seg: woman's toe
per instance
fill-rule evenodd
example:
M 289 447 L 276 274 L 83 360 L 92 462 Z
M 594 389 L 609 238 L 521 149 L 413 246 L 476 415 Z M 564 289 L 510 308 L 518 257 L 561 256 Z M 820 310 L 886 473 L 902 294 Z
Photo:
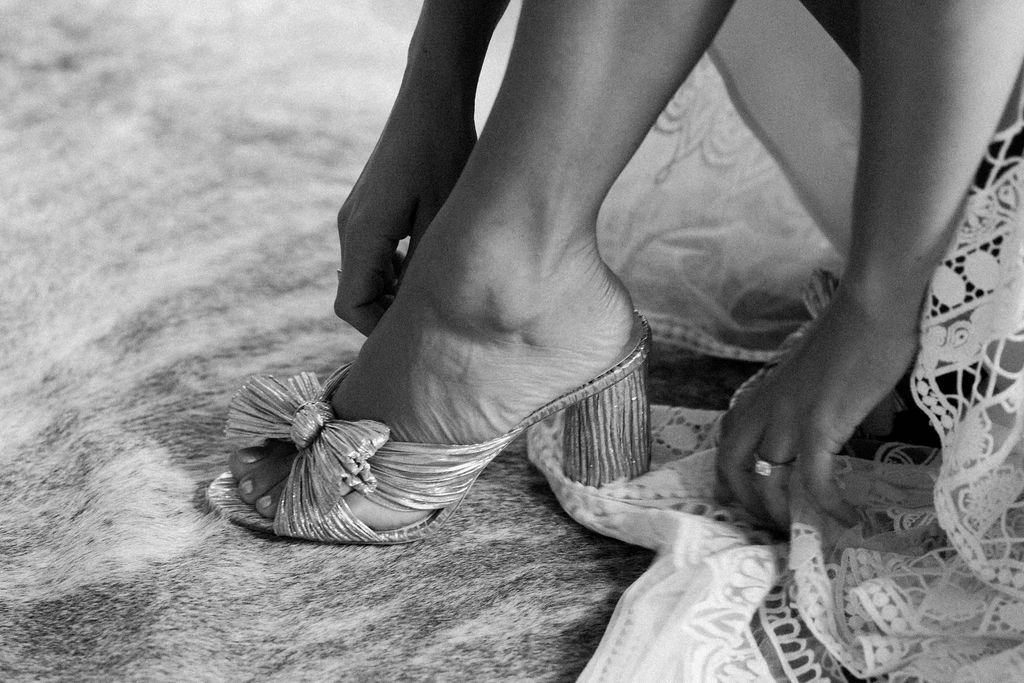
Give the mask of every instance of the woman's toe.
M 269 447 L 262 449 L 242 449 L 232 454 L 230 461 L 231 472 L 238 482 L 237 487 L 239 498 L 247 504 L 255 504 L 257 500 L 272 492 L 273 488 L 281 486 L 290 473 L 292 462 L 296 455 L 294 448 L 286 450 L 275 447 Z M 272 508 L 276 511 L 276 497 Z
M 255 508 L 259 514 L 265 517 L 271 518 L 275 517 L 278 505 L 286 480 L 284 478 L 262 495 L 257 498 L 255 502 Z
M 291 443 L 280 441 L 268 441 L 263 446 L 242 448 L 232 452 L 229 457 L 229 468 L 232 474 L 236 479 L 240 480 L 252 472 L 265 467 L 268 461 L 288 458 L 289 464 L 296 453 L 295 447 Z

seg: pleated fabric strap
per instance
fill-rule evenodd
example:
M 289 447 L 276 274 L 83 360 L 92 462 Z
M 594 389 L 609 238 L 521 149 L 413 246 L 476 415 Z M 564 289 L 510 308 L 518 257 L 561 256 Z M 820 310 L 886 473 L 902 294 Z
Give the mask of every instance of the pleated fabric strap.
M 322 387 L 313 373 L 302 373 L 283 382 L 268 376 L 255 377 L 246 382 L 229 405 L 226 435 L 238 447 L 262 446 L 269 440 L 291 441 L 298 453 L 280 500 L 273 525 L 275 534 L 321 541 L 373 543 L 393 540 L 397 532 L 376 532 L 354 516 L 343 498 L 352 488 L 377 504 L 398 511 L 430 511 L 459 504 L 483 468 L 517 435 L 513 432 L 484 443 L 469 446 L 402 443 L 389 440 L 390 431 L 384 423 L 368 420 L 350 421 L 337 419 L 329 400 L 351 366 L 346 365 L 331 375 Z

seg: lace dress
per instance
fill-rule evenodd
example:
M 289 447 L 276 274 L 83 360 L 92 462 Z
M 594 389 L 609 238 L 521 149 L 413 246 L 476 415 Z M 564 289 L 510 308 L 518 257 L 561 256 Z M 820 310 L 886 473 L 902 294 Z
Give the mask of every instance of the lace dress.
M 864 512 L 861 525 L 844 529 L 795 497 L 790 543 L 775 543 L 738 510 L 720 507 L 713 498 L 717 412 L 654 406 L 655 463 L 651 472 L 635 480 L 594 489 L 562 477 L 558 420 L 531 429 L 529 456 L 546 475 L 567 512 L 593 530 L 658 551 L 654 564 L 624 595 L 582 680 L 797 681 L 860 679 L 947 681 L 1024 680 L 1024 244 L 1024 101 L 1018 91 L 976 174 L 955 239 L 932 280 L 921 322 L 920 350 L 910 380 L 913 399 L 937 432 L 942 448 L 870 441 L 852 442 L 840 458 L 839 477 L 847 497 Z M 668 107 L 604 208 L 602 249 L 632 287 L 663 340 L 726 356 L 761 359 L 804 318 L 798 293 L 814 267 L 842 265 L 842 226 L 831 225 L 799 186 L 800 169 L 779 169 L 798 156 L 762 145 L 773 133 L 746 125 L 757 112 L 736 112 L 715 64 L 705 60 Z M 856 142 L 853 118 L 818 122 L 835 130 L 836 156 Z

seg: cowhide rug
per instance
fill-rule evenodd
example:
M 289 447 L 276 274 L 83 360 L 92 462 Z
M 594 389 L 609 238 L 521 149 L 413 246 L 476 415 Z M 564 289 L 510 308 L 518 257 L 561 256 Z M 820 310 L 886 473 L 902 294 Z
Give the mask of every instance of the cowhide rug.
M 331 315 L 337 247 L 332 219 L 376 139 L 400 76 L 416 6 L 409 2 L 214 1 L 0 0 L 0 431 L 0 680 L 567 680 L 578 674 L 595 648 L 619 595 L 647 566 L 652 553 L 589 533 L 564 514 L 518 444 L 487 469 L 455 519 L 432 540 L 402 547 L 342 547 L 278 540 L 240 529 L 207 512 L 202 497 L 207 482 L 223 470 L 227 449 L 221 435 L 226 403 L 249 373 L 327 372 L 356 353 L 362 338 Z M 663 350 L 653 372 L 655 400 L 717 408 L 751 368 Z

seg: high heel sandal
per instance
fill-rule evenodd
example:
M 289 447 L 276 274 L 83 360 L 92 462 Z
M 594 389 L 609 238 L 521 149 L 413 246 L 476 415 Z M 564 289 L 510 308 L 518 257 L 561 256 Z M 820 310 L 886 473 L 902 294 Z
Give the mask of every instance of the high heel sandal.
M 263 517 L 238 497 L 235 478 L 228 472 L 215 479 L 208 487 L 207 500 L 211 507 L 241 526 L 285 536 L 325 542 L 352 544 L 396 544 L 420 540 L 430 535 L 454 513 L 483 468 L 528 427 L 560 411 L 565 410 L 564 447 L 568 455 L 564 471 L 570 479 L 594 486 L 625 477 L 632 478 L 649 470 L 650 458 L 649 402 L 647 396 L 647 361 L 651 336 L 647 322 L 637 313 L 626 354 L 616 365 L 587 383 L 538 409 L 502 436 L 476 445 L 419 444 L 390 441 L 388 426 L 368 419 L 353 422 L 336 419 L 329 400 L 348 372 L 349 364 L 334 372 L 322 386 L 313 373 L 303 373 L 283 382 L 267 376 L 251 378 L 239 391 L 230 404 L 226 435 L 239 446 L 260 446 L 271 440 L 292 440 L 298 451 L 273 520 Z M 431 512 L 425 519 L 395 530 L 375 531 L 354 516 L 344 499 L 341 484 L 392 510 Z

